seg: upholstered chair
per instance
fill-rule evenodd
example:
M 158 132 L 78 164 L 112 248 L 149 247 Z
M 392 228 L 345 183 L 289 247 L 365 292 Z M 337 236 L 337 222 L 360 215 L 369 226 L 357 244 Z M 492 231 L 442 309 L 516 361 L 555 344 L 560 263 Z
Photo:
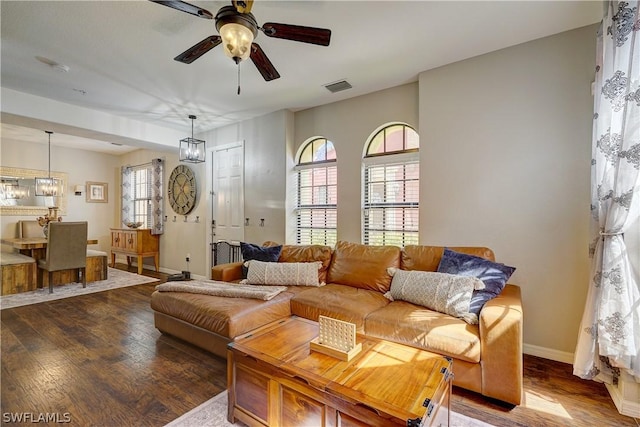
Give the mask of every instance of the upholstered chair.
M 18 238 L 45 237 L 42 226 L 40 226 L 36 220 L 19 220 L 18 223 Z
M 46 258 L 38 260 L 38 287 L 43 287 L 43 280 L 44 270 L 48 271 L 49 289 L 49 293 L 53 293 L 53 272 L 62 270 L 77 269 L 82 281 L 84 287 L 86 287 L 86 267 L 87 245 L 87 222 L 49 222 L 48 240 L 46 251 Z M 80 278 L 76 276 L 76 281 Z

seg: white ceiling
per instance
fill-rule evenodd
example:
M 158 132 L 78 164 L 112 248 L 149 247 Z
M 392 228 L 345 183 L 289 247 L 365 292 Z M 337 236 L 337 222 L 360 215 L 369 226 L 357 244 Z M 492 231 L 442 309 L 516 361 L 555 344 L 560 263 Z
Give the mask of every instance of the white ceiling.
M 252 11 L 259 24 L 269 21 L 327 28 L 332 30 L 331 46 L 325 47 L 260 36 L 257 40 L 280 74 L 280 79 L 266 83 L 250 61 L 240 63 L 242 95 L 237 95 L 237 68 L 219 46 L 189 65 L 174 61 L 173 57 L 210 35 L 217 34 L 213 20 L 206 20 L 148 1 L 4 1 L 0 2 L 1 24 L 1 83 L 3 87 L 144 122 L 152 122 L 191 133 L 189 114 L 196 114 L 196 133 L 282 109 L 300 110 L 415 81 L 420 72 L 488 52 L 598 22 L 603 14 L 600 1 L 385 1 L 282 1 L 256 0 Z M 35 125 L 32 130 L 23 120 L 19 123 L 3 123 L 1 130 L 3 138 L 47 143 L 43 130 Z M 77 139 L 52 136 L 52 144 L 83 144 L 83 148 L 118 154 L 133 148 Z M 322 85 L 346 78 L 354 88 L 331 95 Z M 191 1 L 213 13 L 231 1 Z M 64 73 L 49 65 L 51 61 L 67 66 L 70 70 Z

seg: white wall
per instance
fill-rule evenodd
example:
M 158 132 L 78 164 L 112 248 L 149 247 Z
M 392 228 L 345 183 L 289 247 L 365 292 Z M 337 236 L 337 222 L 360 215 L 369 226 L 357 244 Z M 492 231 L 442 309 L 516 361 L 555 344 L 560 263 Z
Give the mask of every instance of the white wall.
M 522 287 L 524 310 L 524 341 L 531 351 L 545 351 L 539 347 L 557 351 L 556 358 L 568 358 L 575 348 L 578 329 L 586 297 L 589 270 L 588 247 L 590 238 L 589 228 L 591 132 L 593 103 L 590 87 L 594 77 L 596 26 L 590 26 L 491 53 L 422 73 L 420 78 L 421 192 L 421 242 L 433 244 L 464 245 L 486 245 L 495 251 L 497 260 L 518 268 L 510 281 Z

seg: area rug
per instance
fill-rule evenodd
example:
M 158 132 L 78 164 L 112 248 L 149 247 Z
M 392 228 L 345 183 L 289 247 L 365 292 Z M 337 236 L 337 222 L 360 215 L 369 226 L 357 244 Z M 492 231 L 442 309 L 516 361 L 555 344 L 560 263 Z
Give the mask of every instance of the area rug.
M 107 280 L 87 283 L 86 288 L 83 288 L 81 283 L 72 283 L 55 286 L 52 294 L 49 294 L 48 286 L 43 289 L 11 295 L 0 296 L 0 310 L 66 298 L 130 286 L 148 283 L 157 281 L 157 279 L 128 272 L 108 267 Z
M 240 422 L 232 424 L 227 421 L 227 391 L 224 391 L 166 425 L 165 427 L 222 427 L 245 426 Z M 484 422 L 451 411 L 450 427 L 494 427 Z

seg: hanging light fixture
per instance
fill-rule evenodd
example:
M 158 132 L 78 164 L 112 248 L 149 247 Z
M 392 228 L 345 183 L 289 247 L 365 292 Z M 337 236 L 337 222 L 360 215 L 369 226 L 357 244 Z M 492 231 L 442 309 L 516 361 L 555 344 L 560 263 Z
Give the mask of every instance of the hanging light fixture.
M 220 9 L 215 17 L 216 27 L 220 35 L 225 55 L 233 60 L 238 67 L 238 82 L 237 93 L 239 96 L 241 91 L 240 84 L 240 62 L 250 58 L 252 51 L 252 44 L 257 35 L 258 29 L 258 25 L 253 14 L 250 13 L 252 1 L 244 2 L 235 2 L 230 6 L 225 6 Z
M 179 151 L 179 160 L 183 162 L 198 163 L 205 162 L 205 140 L 194 139 L 193 121 L 197 117 L 194 115 L 188 115 L 189 119 L 191 119 L 192 129 L 192 136 L 184 139 L 180 140 Z
M 38 196 L 57 197 L 62 195 L 61 181 L 55 178 L 51 178 L 51 137 L 52 131 L 45 131 L 48 135 L 48 177 L 45 178 L 41 177 L 35 177 L 35 195 Z
M 248 12 L 243 13 L 239 13 L 236 6 L 223 6 L 218 12 L 215 18 L 216 22 L 216 27 L 221 37 L 225 55 L 232 59 L 236 64 L 249 58 L 251 53 L 251 45 L 257 34 L 258 25 L 253 14 Z
M 20 185 L 18 179 L 3 179 L 2 182 L 4 193 L 4 198 L 7 199 L 16 200 L 23 199 L 29 196 L 29 191 L 28 187 Z

